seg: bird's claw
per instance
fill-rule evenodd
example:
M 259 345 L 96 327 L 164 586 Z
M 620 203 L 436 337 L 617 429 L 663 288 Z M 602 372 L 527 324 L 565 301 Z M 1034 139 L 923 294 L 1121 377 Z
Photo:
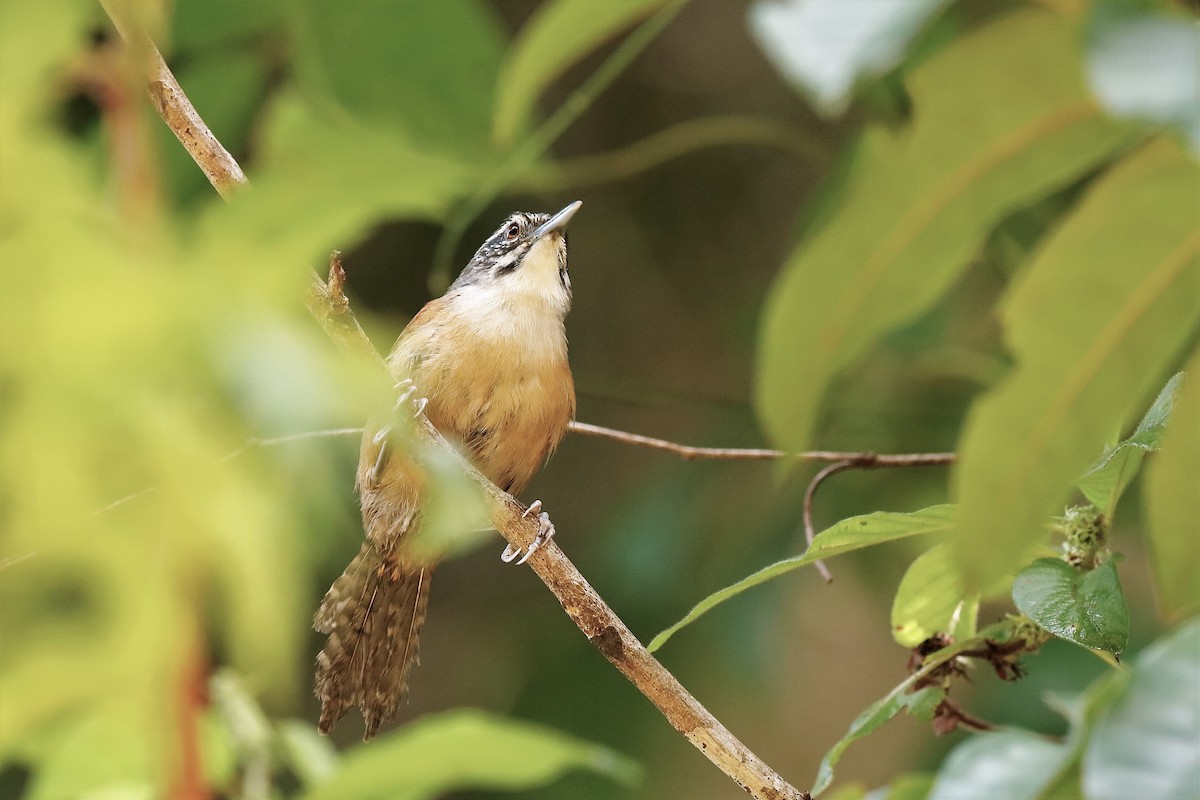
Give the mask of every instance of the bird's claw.
M 418 418 L 424 413 L 428 403 L 428 399 L 424 397 L 414 397 L 417 389 L 412 379 L 404 379 L 394 385 L 393 389 L 399 393 L 393 408 L 398 410 L 406 403 L 411 403 L 414 413 L 414 418 Z M 368 479 L 371 485 L 377 485 L 383 466 L 388 454 L 388 442 L 394 426 L 391 421 L 378 430 L 372 437 L 372 443 L 380 447 L 375 461 L 368 474 Z
M 549 517 L 548 513 L 541 511 L 542 505 L 541 500 L 536 500 L 522 513 L 522 519 L 536 514 L 540 526 L 538 534 L 522 556 L 520 548 L 514 547 L 511 543 L 506 546 L 501 556 L 501 560 L 505 563 L 511 563 L 521 554 L 521 559 L 516 561 L 517 566 L 525 564 L 532 555 L 555 535 L 555 528 Z
M 425 411 L 428 402 L 428 398 L 422 397 L 413 397 L 417 392 L 417 388 L 411 379 L 405 379 L 395 384 L 394 389 L 399 393 L 394 407 L 398 409 L 407 402 L 410 402 L 414 410 L 414 418 L 419 418 Z

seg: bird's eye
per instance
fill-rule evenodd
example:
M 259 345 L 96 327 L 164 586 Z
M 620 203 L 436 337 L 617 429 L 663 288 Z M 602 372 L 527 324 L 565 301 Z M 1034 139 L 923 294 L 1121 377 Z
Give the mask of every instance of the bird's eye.
M 509 241 L 512 241 L 518 238 L 521 229 L 519 224 L 513 221 L 506 230 L 506 236 Z

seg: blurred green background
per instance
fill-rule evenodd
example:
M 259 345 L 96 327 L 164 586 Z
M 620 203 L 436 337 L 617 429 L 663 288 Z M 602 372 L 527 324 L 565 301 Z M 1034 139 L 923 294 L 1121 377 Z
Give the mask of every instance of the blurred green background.
M 581 420 L 699 445 L 911 452 L 956 450 L 970 404 L 1011 366 L 995 306 L 1035 249 L 1115 160 L 1158 134 L 1190 171 L 1195 108 L 1097 110 L 1095 128 L 1063 140 L 982 192 L 996 207 L 957 206 L 971 231 L 921 245 L 954 261 L 923 293 L 798 398 L 776 388 L 764 364 L 799 364 L 809 339 L 771 339 L 763 306 L 781 303 L 783 264 L 803 262 L 806 242 L 841 225 L 843 241 L 886 241 L 887 205 L 856 180 L 918 151 L 891 179 L 914 192 L 975 135 L 975 123 L 1057 90 L 1095 109 L 1084 72 L 1105 13 L 1136 11 L 1194 24 L 1192 3 L 1089 4 L 1083 0 L 914 2 L 851 60 L 849 79 L 813 78 L 770 48 L 799 35 L 757 3 L 476 0 L 387 3 L 182 1 L 114 9 L 153 34 L 198 111 L 246 169 L 253 187 L 224 205 L 154 113 L 139 86 L 139 51 L 122 47 L 98 4 L 6 4 L 0 9 L 2 316 L 0 331 L 0 797 L 183 797 L 190 785 L 232 797 L 301 797 L 337 768 L 314 727 L 312 610 L 362 542 L 353 484 L 358 442 L 353 435 L 247 445 L 249 440 L 361 425 L 374 405 L 369 379 L 341 358 L 303 308 L 308 272 L 342 249 L 353 307 L 382 351 L 511 210 L 550 211 L 582 198 L 569 238 L 575 303 L 567 324 Z M 587 643 L 530 571 L 501 565 L 496 542 L 438 569 L 410 699 L 393 727 L 462 707 L 544 725 L 527 745 L 535 763 L 558 731 L 634 759 L 642 773 L 583 743 L 537 774 L 465 781 L 452 797 L 489 797 L 507 787 L 537 798 L 732 798 L 742 793 L 707 762 Z M 678 619 L 699 599 L 768 563 L 804 550 L 800 501 L 812 467 L 788 472 L 762 463 L 698 462 L 571 434 L 523 499 L 542 499 L 568 555 L 643 642 Z M 904 678 L 907 652 L 890 641 L 889 600 L 919 546 L 902 543 L 832 562 L 832 585 L 805 570 L 738 597 L 674 639 L 659 655 L 685 686 L 753 750 L 797 786 L 810 786 L 821 756 L 863 708 Z M 1066 725 L 1040 701 L 1047 689 L 1076 693 L 1107 668 L 1081 649 L 1055 641 L 1029 663 L 1030 677 L 1008 686 L 983 673 L 954 696 L 982 717 L 1060 734 Z M 817 530 L 854 513 L 913 510 L 948 500 L 945 468 L 843 473 L 817 495 Z M 838 778 L 870 786 L 934 765 L 964 734 L 935 738 L 927 725 L 902 717 L 846 752 Z M 1122 509 L 1118 542 L 1136 649 L 1163 630 L 1142 538 L 1137 490 Z M 1197 340 L 1193 311 L 1123 400 L 1140 411 Z M 331 737 L 338 750 L 359 750 L 360 721 L 351 714 Z M 481 755 L 509 736 L 467 716 Z M 470 760 L 463 737 L 429 746 Z M 1168 201 L 1186 214 L 1197 211 L 1195 190 Z M 1046 81 L 1005 84 L 1024 65 Z M 409 796 L 390 784 L 352 796 Z M 833 260 L 816 265 L 834 280 L 848 268 Z M 499 759 L 496 775 L 527 757 L 519 751 Z M 982 623 L 1009 608 L 985 604 Z M 879 11 L 859 1 L 859 23 Z

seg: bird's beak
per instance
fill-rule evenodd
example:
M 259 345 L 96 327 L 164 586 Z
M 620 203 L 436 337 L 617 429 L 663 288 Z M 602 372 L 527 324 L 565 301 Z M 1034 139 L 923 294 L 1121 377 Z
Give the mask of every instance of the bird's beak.
M 529 238 L 536 241 L 548 233 L 564 230 L 569 222 L 582 205 L 582 201 L 575 201 L 554 215 L 546 222 L 533 231 Z

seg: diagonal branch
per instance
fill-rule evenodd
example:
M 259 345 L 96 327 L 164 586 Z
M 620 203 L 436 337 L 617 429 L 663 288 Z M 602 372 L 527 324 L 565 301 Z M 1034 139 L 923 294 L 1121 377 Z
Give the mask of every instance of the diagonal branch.
M 727 730 L 645 648 L 589 584 L 552 540 L 537 550 L 528 562 L 590 642 L 662 712 L 673 726 L 751 796 L 765 800 L 807 800 L 809 795 L 790 785 Z M 215 170 L 210 179 L 219 191 L 245 183 L 244 175 L 234 162 L 231 167 L 224 161 L 228 154 L 201 121 L 181 90 L 155 94 L 157 110 L 202 168 Z M 381 359 L 355 319 L 343 291 L 345 276 L 335 253 L 327 283 L 314 276 L 307 305 L 331 338 L 348 354 L 380 363 L 381 377 L 387 376 Z M 484 490 L 493 526 L 512 544 L 524 550 L 532 543 L 540 530 L 537 520 L 522 517 L 523 506 L 484 477 L 424 419 L 414 431 L 442 447 Z M 162 78 L 170 72 L 159 56 L 153 66 L 151 84 L 169 85 Z M 187 140 L 175 126 L 185 124 L 208 135 Z M 170 86 L 179 87 L 171 77 Z

